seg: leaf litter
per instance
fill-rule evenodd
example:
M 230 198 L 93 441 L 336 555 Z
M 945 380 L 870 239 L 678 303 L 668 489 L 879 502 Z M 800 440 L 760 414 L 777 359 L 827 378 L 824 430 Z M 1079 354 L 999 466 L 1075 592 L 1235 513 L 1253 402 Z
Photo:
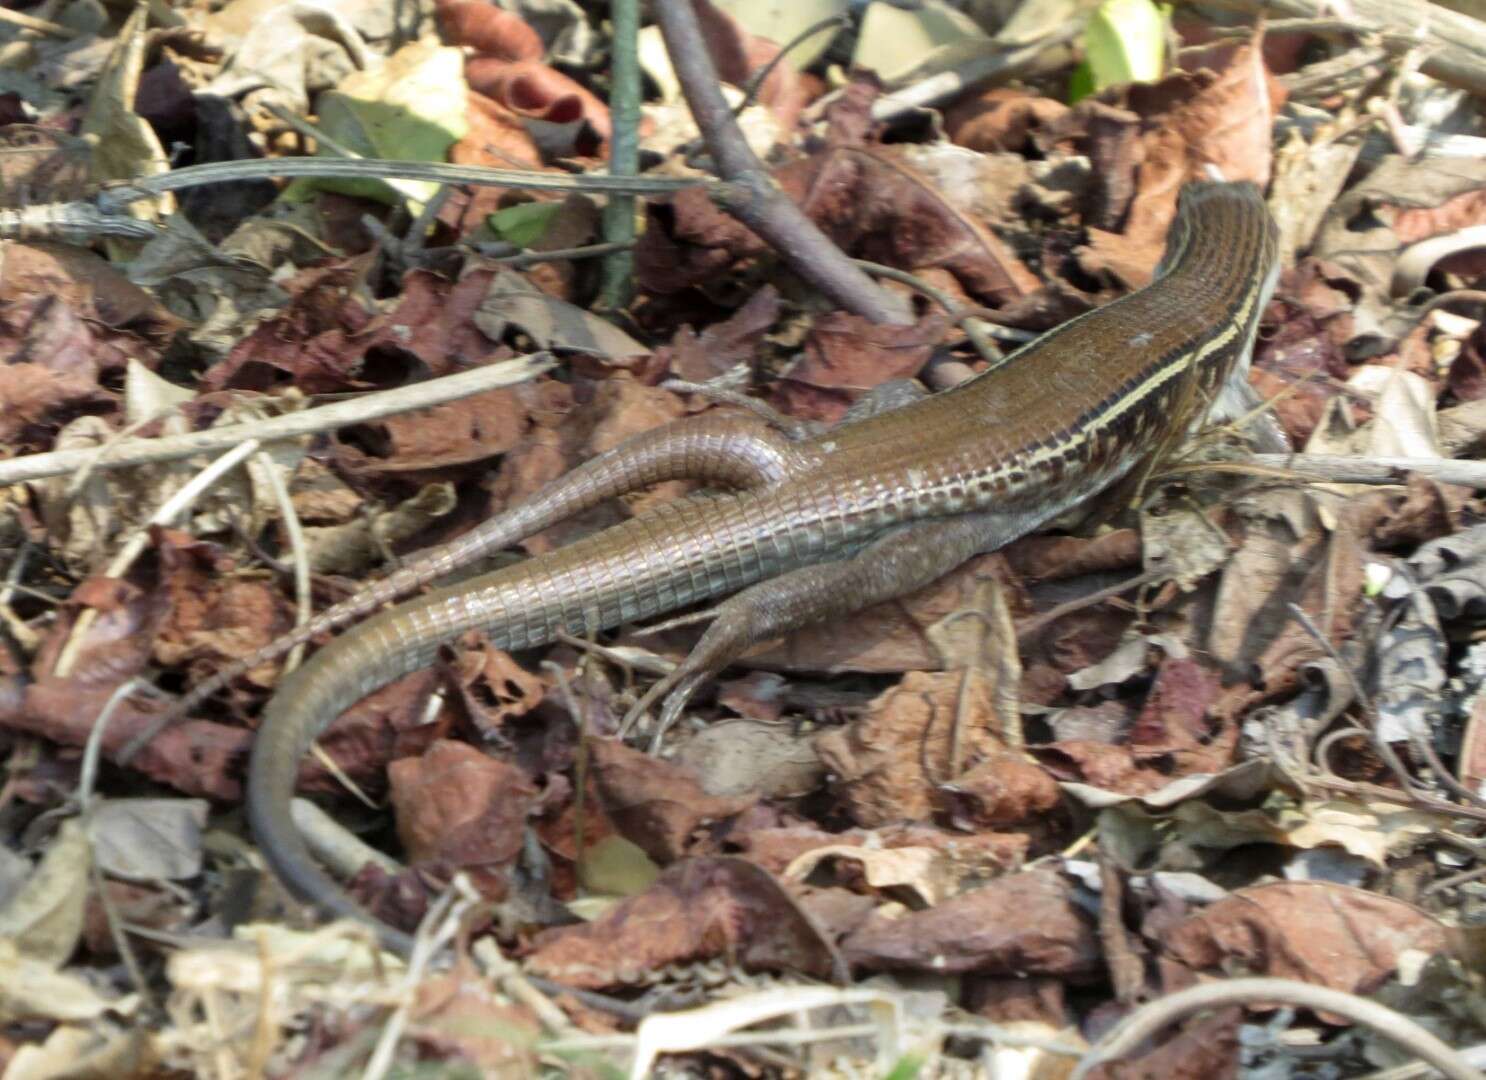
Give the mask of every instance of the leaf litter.
M 301 1073 L 437 1061 L 495 1076 L 627 1067 L 672 1049 L 686 1068 L 766 1075 L 845 1075 L 861 1068 L 1061 1076 L 1120 1019 L 1163 995 L 1240 976 L 1278 977 L 1382 1002 L 1461 1050 L 1483 1042 L 1478 931 L 1486 904 L 1485 529 L 1478 489 L 1399 469 L 1381 486 L 1250 463 L 1233 431 L 1203 434 L 1134 489 L 1116 493 L 899 601 L 763 645 L 701 698 L 655 757 L 618 737 L 618 718 L 694 633 L 572 641 L 512 658 L 472 634 L 345 713 L 301 767 L 301 788 L 336 811 L 311 827 L 369 910 L 410 930 L 426 916 L 454 943 L 452 965 L 380 955 L 361 928 L 313 925 L 263 870 L 237 815 L 254 716 L 284 670 L 263 664 L 97 781 L 107 799 L 87 810 L 69 798 L 158 715 L 163 702 L 141 684 L 179 693 L 291 628 L 299 578 L 317 607 L 485 519 L 626 437 L 752 396 L 799 424 L 834 423 L 874 385 L 912 377 L 939 388 L 988 362 L 963 331 L 964 312 L 1037 333 L 1150 280 L 1183 182 L 1208 174 L 1268 183 L 1288 256 L 1249 379 L 1294 448 L 1360 460 L 1472 461 L 1486 445 L 1479 245 L 1486 172 L 1446 147 L 1481 136 L 1480 98 L 1419 73 L 1388 27 L 1215 23 L 1185 10 L 1159 35 L 1120 41 L 1115 8 L 1028 67 L 880 123 L 874 106 L 1020 44 L 1053 5 L 1028 0 L 1003 28 L 985 5 L 816 6 L 838 19 L 798 45 L 776 37 L 810 28 L 767 5 L 700 3 L 704 40 L 774 181 L 850 256 L 911 274 L 912 322 L 890 327 L 834 307 L 701 188 L 644 200 L 631 299 L 596 305 L 602 196 L 487 187 L 239 182 L 155 200 L 153 241 L 7 239 L 0 269 L 0 436 L 8 459 L 87 447 L 98 465 L 0 489 L 4 844 L 0 881 L 0 1075 Z M 236 0 L 218 9 L 93 20 L 72 40 L 6 27 L 7 67 L 66 78 L 31 100 L 0 90 L 5 211 L 79 198 L 82 182 L 164 173 L 180 162 L 351 150 L 583 178 L 617 140 L 606 6 L 559 0 L 440 0 L 400 27 L 381 5 L 346 3 L 320 17 Z M 132 463 L 133 443 L 303 408 L 307 397 L 394 388 L 540 350 L 558 354 L 561 370 L 526 383 L 269 447 L 113 577 L 111 561 L 207 460 Z M 1391 1032 L 1324 1008 L 1274 1009 L 1258 997 L 1178 1021 L 1120 1062 L 1079 1066 L 1086 1076 L 1361 1076 L 1410 1059 Z M 656 175 L 705 175 L 713 166 L 649 26 L 641 59 L 654 81 L 636 132 Z M 689 489 L 674 481 L 594 509 L 519 546 L 535 554 Z M 1088 48 L 1157 55 L 1149 80 L 1068 91 Z M 818 1040 L 786 1040 L 759 1020 L 808 1011 Z M 702 1025 L 699 1039 L 642 1018 L 667 1009 Z M 399 855 L 361 864 L 346 828 Z

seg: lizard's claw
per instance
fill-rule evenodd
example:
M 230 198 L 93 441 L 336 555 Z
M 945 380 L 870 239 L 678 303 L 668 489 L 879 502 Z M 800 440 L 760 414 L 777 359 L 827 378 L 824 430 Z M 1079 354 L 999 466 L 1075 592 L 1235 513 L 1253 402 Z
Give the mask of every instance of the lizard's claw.
M 665 698 L 650 746 L 652 753 L 658 748 L 661 740 L 679 718 L 687 703 L 704 681 L 719 672 L 744 652 L 757 640 L 747 601 L 735 597 L 712 609 L 675 619 L 651 630 L 657 630 L 688 622 L 712 619 L 711 624 L 691 651 L 673 671 L 655 683 L 626 713 L 619 730 L 621 737 L 627 734 L 656 701 Z

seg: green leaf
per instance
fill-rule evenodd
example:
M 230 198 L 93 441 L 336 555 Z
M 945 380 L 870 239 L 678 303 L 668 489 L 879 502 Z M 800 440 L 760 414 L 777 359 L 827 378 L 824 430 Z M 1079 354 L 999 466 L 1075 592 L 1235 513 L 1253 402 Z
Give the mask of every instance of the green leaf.
M 1095 93 L 1113 85 L 1131 82 L 1151 82 L 1160 78 L 1164 67 L 1166 36 L 1166 14 L 1151 0 L 1103 0 L 1090 19 L 1085 32 L 1085 50 Z
M 1093 72 L 1088 60 L 1084 60 L 1075 67 L 1070 75 L 1067 98 L 1069 104 L 1073 104 L 1096 93 Z
M 562 202 L 528 202 L 515 205 L 493 213 L 486 219 L 490 227 L 502 240 L 523 248 L 529 248 L 541 239 L 562 209 Z
M 467 133 L 467 89 L 463 75 L 463 55 L 460 49 L 416 41 L 400 49 L 380 65 L 351 73 L 334 89 L 319 95 L 317 124 L 329 139 L 364 157 L 433 162 L 446 161 L 448 148 Z M 284 195 L 286 199 L 303 199 L 309 189 L 332 190 L 394 204 L 405 198 L 415 210 L 438 190 L 439 185 L 422 181 L 314 178 L 294 181 Z

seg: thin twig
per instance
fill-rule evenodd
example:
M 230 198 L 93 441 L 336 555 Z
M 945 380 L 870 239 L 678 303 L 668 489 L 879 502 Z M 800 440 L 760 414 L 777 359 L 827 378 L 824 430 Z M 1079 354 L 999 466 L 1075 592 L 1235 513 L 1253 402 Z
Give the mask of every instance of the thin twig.
M 537 353 L 402 387 L 381 391 L 267 420 L 223 426 L 182 435 L 148 439 L 133 439 L 114 445 L 105 456 L 93 448 L 57 451 L 0 461 L 0 486 L 73 472 L 89 466 L 115 468 L 179 459 L 200 453 L 227 449 L 254 437 L 266 442 L 326 431 L 465 398 L 487 390 L 527 381 L 551 369 L 556 364 L 549 353 Z
M 68 26 L 21 12 L 0 8 L 0 22 L 6 22 L 23 29 L 67 40 L 80 36 L 80 31 Z
M 862 259 L 852 259 L 853 263 L 872 275 L 905 284 L 937 303 L 964 332 L 983 359 L 994 367 L 1006 359 L 992 339 L 1022 344 L 1039 336 L 1030 332 L 998 324 L 986 318 L 986 309 L 960 304 L 952 296 L 918 276 L 898 268 Z
M 728 190 L 713 189 L 721 205 L 775 249 L 791 268 L 837 306 L 878 323 L 903 325 L 913 322 L 905 299 L 880 288 L 869 276 L 855 266 L 797 205 L 782 192 L 747 143 L 721 92 L 719 78 L 705 43 L 691 0 L 658 0 L 654 9 L 672 64 L 694 118 L 723 177 L 733 185 Z
M 1067 601 L 1022 622 L 1016 626 L 1016 637 L 1019 642 L 1024 642 L 1053 622 L 1067 615 L 1104 602 L 1137 588 L 1157 582 L 1165 575 L 1163 570 L 1153 569 L 1084 596 Z
M 272 495 L 278 507 L 291 553 L 296 599 L 296 628 L 305 625 L 313 615 L 308 547 L 300 519 L 289 492 L 272 456 L 266 451 L 259 451 L 254 460 L 263 469 Z M 304 644 L 300 643 L 292 648 L 284 661 L 283 670 L 285 674 L 298 667 L 304 651 Z
M 789 53 L 798 48 L 811 38 L 828 29 L 843 29 L 851 24 L 851 15 L 843 12 L 826 17 L 805 28 L 787 43 L 766 63 L 750 75 L 745 86 L 741 88 L 743 92 L 742 98 L 733 110 L 734 118 L 739 117 L 755 100 L 763 85 Z
M 635 176 L 639 170 L 639 131 L 642 85 L 638 53 L 638 40 L 640 24 L 640 0 L 612 0 L 609 6 L 612 26 L 610 70 L 611 86 L 609 104 L 612 121 L 610 144 L 610 174 L 617 177 Z M 615 311 L 627 308 L 633 299 L 635 259 L 628 247 L 616 247 L 604 258 L 598 304 L 605 310 Z M 602 217 L 602 238 L 609 244 L 622 245 L 632 243 L 636 236 L 637 201 L 632 195 L 616 194 L 609 197 Z
M 541 263 L 567 259 L 578 259 L 608 256 L 612 254 L 633 251 L 635 240 L 628 240 L 593 244 L 545 251 L 523 251 L 513 254 L 488 257 L 487 261 L 518 269 Z
M 1068 43 L 1083 33 L 1083 20 L 1069 18 L 1062 26 L 1040 39 L 1008 50 L 974 56 L 951 70 L 939 72 L 921 81 L 883 95 L 872 104 L 872 120 L 880 122 L 890 122 L 959 97 L 967 90 L 1010 79 L 1034 65 L 1047 50 Z
M 1468 289 L 1456 289 L 1439 294 L 1431 298 L 1417 309 L 1408 313 L 1418 321 L 1439 308 L 1451 306 L 1457 303 L 1473 303 L 1486 306 L 1486 290 Z
M 441 163 L 368 158 L 358 159 L 307 157 L 241 160 L 189 166 L 153 176 L 103 186 L 95 197 L 100 210 L 116 213 L 131 202 L 190 187 L 234 181 L 267 178 L 402 179 L 438 183 L 504 187 L 513 189 L 662 195 L 706 184 L 719 189 L 727 185 L 694 178 L 646 177 L 617 177 L 594 173 L 575 175 Z
M 1443 482 L 1486 490 L 1486 462 L 1433 458 L 1296 454 L 1254 454 L 1247 460 L 1253 465 L 1205 463 L 1176 467 L 1173 472 L 1208 471 L 1232 471 L 1254 466 L 1275 470 L 1278 477 L 1289 474 L 1292 478 L 1312 482 L 1373 484 L 1403 484 L 1410 472 Z
M 149 529 L 154 526 L 166 527 L 187 510 L 226 473 L 257 451 L 260 445 L 259 439 L 249 438 L 210 463 L 162 504 L 150 518 L 125 541 L 103 572 L 103 577 L 122 578 L 134 561 L 149 545 Z M 70 675 L 87 634 L 99 614 L 99 608 L 87 607 L 81 611 L 58 655 L 53 667 L 53 674 L 60 678 Z
M 1157 999 L 1133 1011 L 1089 1050 L 1069 1079 L 1083 1080 L 1099 1065 L 1118 1060 L 1173 1022 L 1203 1011 L 1262 1003 L 1275 1003 L 1336 1014 L 1354 1022 L 1369 1027 L 1404 1050 L 1424 1060 L 1452 1080 L 1482 1080 L 1482 1074 L 1468 1064 L 1454 1050 L 1414 1020 L 1379 1003 L 1346 992 L 1289 979 L 1263 977 L 1235 979 L 1198 985 Z
M 1421 0 L 1349 0 L 1347 16 L 1360 24 L 1380 27 L 1385 45 L 1391 39 L 1406 40 L 1425 49 L 1419 68 L 1425 75 L 1478 96 L 1486 94 L 1486 67 L 1479 58 L 1486 53 L 1486 25 L 1479 19 Z M 1266 12 L 1294 18 L 1328 18 L 1335 14 L 1334 0 L 1213 0 L 1212 6 L 1255 14 Z

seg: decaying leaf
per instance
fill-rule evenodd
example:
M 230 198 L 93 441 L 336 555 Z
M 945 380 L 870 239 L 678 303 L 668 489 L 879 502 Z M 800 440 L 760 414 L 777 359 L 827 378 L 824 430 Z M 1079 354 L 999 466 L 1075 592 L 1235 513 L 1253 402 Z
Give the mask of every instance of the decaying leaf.
M 41 963 L 52 969 L 60 967 L 75 949 L 82 931 L 86 900 L 90 891 L 92 852 L 87 826 L 75 817 L 63 823 L 45 855 L 27 880 L 0 911 L 0 940 L 12 945 L 19 958 Z
M 663 873 L 646 892 L 621 902 L 595 923 L 547 930 L 537 937 L 527 962 L 531 970 L 571 985 L 590 988 L 634 983 L 658 968 L 722 956 L 746 970 L 783 970 L 821 978 L 845 974 L 839 956 L 814 923 L 770 875 L 745 860 L 722 858 L 691 859 Z

